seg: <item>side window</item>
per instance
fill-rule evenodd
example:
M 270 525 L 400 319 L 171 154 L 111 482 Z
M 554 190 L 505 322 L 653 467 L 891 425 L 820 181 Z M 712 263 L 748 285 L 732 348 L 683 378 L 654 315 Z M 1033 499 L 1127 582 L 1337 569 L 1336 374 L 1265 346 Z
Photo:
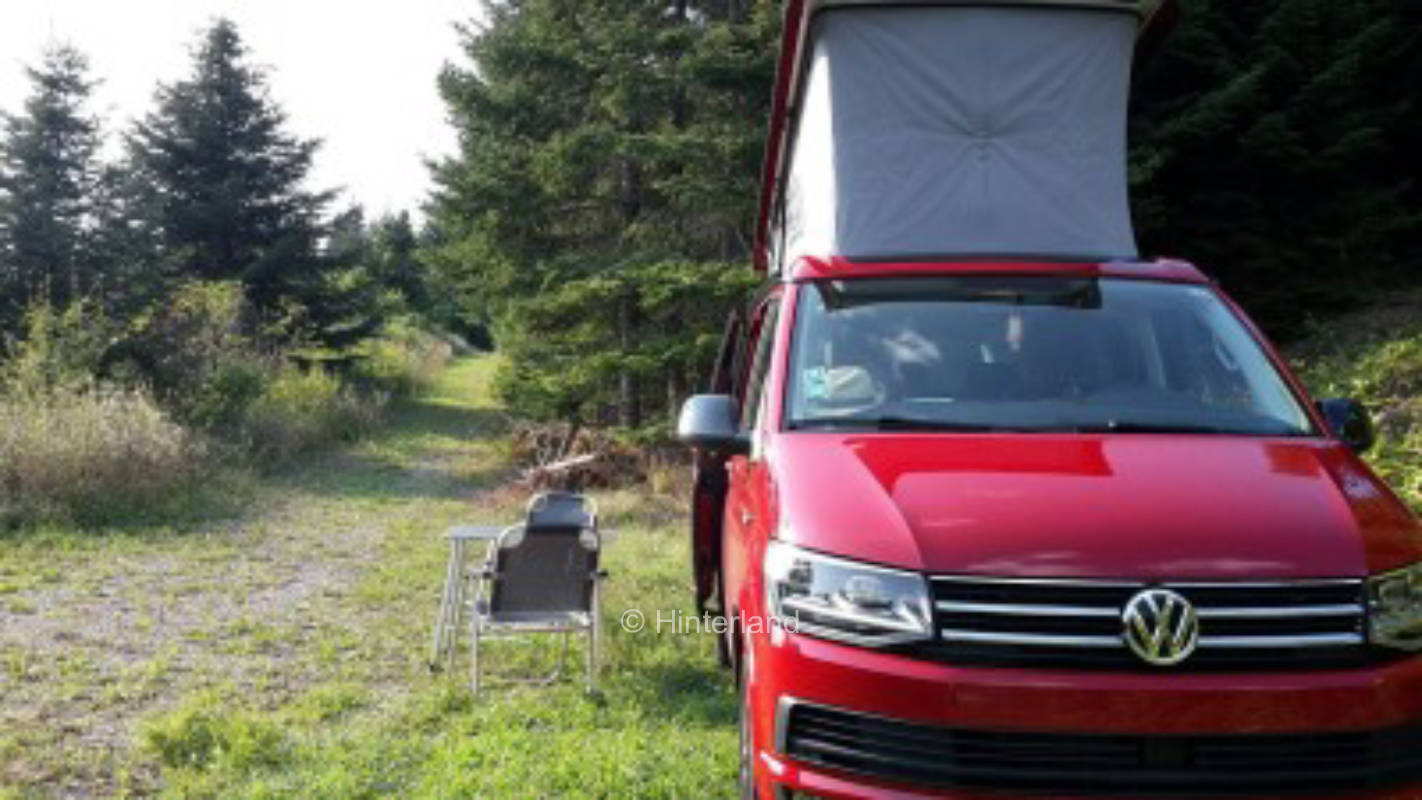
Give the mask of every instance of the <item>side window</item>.
M 771 360 L 779 307 L 779 298 L 769 301 L 757 333 L 755 351 L 741 412 L 741 425 L 743 429 L 751 429 L 756 421 Z

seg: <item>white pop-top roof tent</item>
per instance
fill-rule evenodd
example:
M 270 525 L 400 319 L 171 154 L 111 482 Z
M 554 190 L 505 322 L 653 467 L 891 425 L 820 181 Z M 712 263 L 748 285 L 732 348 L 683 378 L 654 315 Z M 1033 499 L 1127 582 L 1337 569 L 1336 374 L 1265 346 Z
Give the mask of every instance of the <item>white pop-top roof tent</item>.
M 1138 3 L 1040 1 L 1036 3 L 838 4 L 821 0 L 806 12 L 794 86 L 790 87 L 782 159 L 766 176 L 775 183 L 765 242 L 770 267 L 789 265 L 802 256 L 879 260 L 978 257 L 1064 258 L 1096 261 L 1137 256 L 1126 191 L 1126 116 L 1132 59 L 1144 13 Z

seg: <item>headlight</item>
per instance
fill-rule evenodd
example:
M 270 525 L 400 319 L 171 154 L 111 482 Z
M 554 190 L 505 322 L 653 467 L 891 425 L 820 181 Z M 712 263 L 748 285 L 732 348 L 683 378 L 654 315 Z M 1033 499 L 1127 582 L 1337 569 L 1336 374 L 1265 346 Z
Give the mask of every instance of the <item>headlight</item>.
M 1367 584 L 1367 598 L 1369 609 L 1369 639 L 1374 644 L 1411 651 L 1422 650 L 1422 563 L 1407 568 L 1371 577 Z
M 798 632 L 869 646 L 881 646 L 931 638 L 932 628 L 929 592 L 925 578 L 921 574 L 882 568 L 813 553 L 782 542 L 770 542 L 764 562 L 764 577 L 770 614 Z

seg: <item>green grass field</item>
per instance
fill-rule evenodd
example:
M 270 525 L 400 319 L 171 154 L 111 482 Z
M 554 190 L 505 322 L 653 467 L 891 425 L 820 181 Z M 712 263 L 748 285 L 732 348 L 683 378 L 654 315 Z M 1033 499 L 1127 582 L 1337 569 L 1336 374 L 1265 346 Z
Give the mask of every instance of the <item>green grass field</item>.
M 0 537 L 0 797 L 148 795 L 199 797 L 727 796 L 735 784 L 735 700 L 729 679 L 716 666 L 709 634 L 625 633 L 616 622 L 625 609 L 692 613 L 683 501 L 637 491 L 599 494 L 604 521 L 621 535 L 609 549 L 602 693 L 589 697 L 578 682 L 581 650 L 574 644 L 569 680 L 548 688 L 490 686 L 476 702 L 465 689 L 464 658 L 456 675 L 430 675 L 425 663 L 445 555 L 439 533 L 455 522 L 502 522 L 516 518 L 526 497 L 503 487 L 510 473 L 501 439 L 507 422 L 488 392 L 491 357 L 455 361 L 434 392 L 399 409 L 376 437 L 241 487 L 240 511 L 182 527 L 93 531 L 39 530 Z M 532 675 L 553 663 L 556 636 L 497 642 L 485 651 L 490 672 Z

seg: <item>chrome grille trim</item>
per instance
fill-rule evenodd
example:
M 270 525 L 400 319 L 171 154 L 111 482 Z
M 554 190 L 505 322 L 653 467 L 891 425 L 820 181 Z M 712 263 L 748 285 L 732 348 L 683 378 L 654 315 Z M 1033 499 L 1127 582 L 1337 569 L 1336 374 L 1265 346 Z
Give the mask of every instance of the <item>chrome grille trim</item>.
M 1014 584 L 1056 586 L 1078 586 L 1096 588 L 1119 588 L 1138 589 L 1150 586 L 1161 586 L 1174 589 L 1207 588 L 1244 589 L 1342 587 L 1360 586 L 1364 580 L 1360 578 L 1304 578 L 1293 580 L 1255 581 L 1135 581 L 1116 579 L 1021 577 L 961 574 L 934 574 L 929 576 L 933 582 L 954 582 L 1010 585 Z
M 1024 604 L 941 601 L 934 603 L 938 611 L 968 613 L 1032 616 L 1044 614 L 1090 617 L 1105 617 L 1118 618 L 1121 613 L 1119 609 L 1102 606 L 1076 606 L 1045 604 Z M 1230 607 L 1197 609 L 1200 619 L 1274 619 L 1288 617 L 1326 617 L 1351 616 L 1359 613 L 1359 607 L 1352 605 L 1333 604 L 1327 605 L 1276 607 Z
M 1273 619 L 1286 618 L 1355 616 L 1361 613 L 1360 606 L 1333 604 L 1329 605 L 1277 607 L 1238 607 L 1204 608 L 1196 610 L 1200 619 Z
M 1289 636 L 1269 636 L 1265 635 L 1247 636 L 1201 636 L 1200 645 L 1204 647 L 1231 648 L 1235 649 L 1250 648 L 1282 648 L 1337 647 L 1360 645 L 1364 642 L 1364 637 L 1359 633 L 1323 633 L 1316 634 Z
M 954 582 L 977 583 L 1055 585 L 1064 586 L 1078 586 L 1098 588 L 1136 588 L 1144 585 L 1138 582 L 1076 578 L 997 577 L 986 576 L 938 574 L 929 576 L 933 582 Z
M 940 637 L 946 641 L 954 641 L 1033 646 L 1090 647 L 1119 647 L 1123 641 L 1117 636 L 1083 636 L 1018 633 L 995 633 L 944 628 Z M 1226 648 L 1274 648 L 1333 647 L 1363 644 L 1363 635 L 1354 633 L 1323 634 L 1288 636 L 1201 636 L 1200 641 L 1201 646 Z
M 1083 616 L 1120 617 L 1120 610 L 1104 607 L 1028 604 L 988 603 L 941 601 L 934 604 L 939 611 L 970 613 L 1032 616 L 1045 614 Z
M 1242 581 L 1238 582 L 1224 581 L 1207 582 L 1203 581 L 1168 582 L 1163 585 L 1178 589 L 1202 588 L 1259 589 L 1282 588 L 1350 587 L 1363 585 L 1363 578 L 1307 578 L 1305 579 L 1269 581 Z
M 1200 621 L 1198 648 L 1188 660 L 1169 669 L 1289 669 L 1366 663 L 1379 655 L 1367 645 L 1363 579 L 1346 578 L 1303 579 L 1298 581 L 1134 582 L 1114 580 L 985 577 L 961 575 L 930 575 L 939 645 L 931 657 L 953 663 L 1131 668 L 1150 668 L 1133 655 L 1123 639 L 1121 616 L 1126 603 L 1138 592 L 1153 587 L 1180 593 L 1192 604 Z
M 950 629 L 941 630 L 941 638 L 946 641 L 971 642 L 991 644 L 1086 648 L 1115 648 L 1124 646 L 1120 636 L 1081 636 L 1023 633 L 997 633 Z

